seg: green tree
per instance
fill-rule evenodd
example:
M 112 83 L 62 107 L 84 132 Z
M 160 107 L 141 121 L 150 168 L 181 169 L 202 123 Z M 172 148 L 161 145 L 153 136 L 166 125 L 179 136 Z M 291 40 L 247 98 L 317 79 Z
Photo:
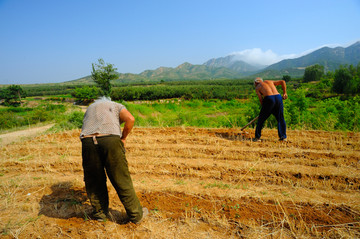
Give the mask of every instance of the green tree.
M 334 72 L 330 71 L 326 72 L 326 73 L 324 77 L 328 79 L 333 79 L 334 77 Z
M 282 77 L 282 81 L 283 79 L 286 83 L 287 82 L 291 81 L 291 76 L 287 75 L 285 75 Z
M 100 87 L 102 95 L 106 96 L 110 96 L 111 90 L 111 81 L 117 79 L 119 76 L 117 72 L 116 73 L 117 68 L 115 68 L 113 64 L 105 63 L 103 59 L 99 58 L 98 63 L 92 64 L 92 78 L 97 84 Z
M 304 76 L 303 78 L 304 82 L 317 81 L 319 81 L 324 74 L 324 66 L 318 65 L 320 64 L 316 64 L 305 68 Z
M 5 100 L 5 104 L 9 104 L 16 105 L 20 104 L 22 98 L 26 97 L 26 92 L 18 85 L 11 85 L 4 89 L 1 89 L 0 92 L 0 99 L 4 99 Z
M 343 93 L 347 94 L 358 93 L 360 92 L 360 78 L 358 77 L 359 73 L 358 74 L 359 67 L 356 68 L 351 65 L 349 66 L 342 66 L 338 69 L 335 71 L 334 78 L 333 91 L 337 93 Z

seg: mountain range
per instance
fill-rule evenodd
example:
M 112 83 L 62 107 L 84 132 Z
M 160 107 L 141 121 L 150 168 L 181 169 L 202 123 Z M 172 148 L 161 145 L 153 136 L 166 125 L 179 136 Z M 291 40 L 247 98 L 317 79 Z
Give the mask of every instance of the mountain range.
M 139 74 L 124 73 L 119 73 L 119 79 L 113 83 L 136 82 L 146 82 L 164 80 L 164 81 L 187 80 L 226 79 L 234 79 L 255 77 L 272 78 L 282 78 L 285 74 L 294 78 L 303 76 L 306 67 L 316 64 L 323 65 L 326 72 L 329 71 L 334 71 L 340 67 L 340 65 L 350 64 L 357 66 L 360 62 L 360 41 L 359 41 L 346 48 L 342 47 L 329 48 L 331 47 L 323 47 L 308 54 L 294 59 L 286 59 L 268 66 L 254 65 L 236 59 L 236 55 L 230 55 L 223 57 L 210 59 L 201 65 L 194 65 L 186 62 L 174 68 L 168 67 L 160 67 L 154 70 L 146 70 Z M 74 83 L 83 83 L 92 81 L 90 76 L 76 80 L 70 82 Z

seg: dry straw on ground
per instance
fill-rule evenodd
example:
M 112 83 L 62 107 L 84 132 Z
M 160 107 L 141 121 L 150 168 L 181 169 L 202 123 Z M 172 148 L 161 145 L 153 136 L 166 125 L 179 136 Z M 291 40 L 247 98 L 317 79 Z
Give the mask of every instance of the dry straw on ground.
M 276 140 L 277 131 L 265 129 L 262 143 L 254 142 L 242 137 L 235 137 L 236 131 L 228 129 L 177 128 L 135 128 L 130 136 L 126 146 L 129 166 L 137 193 L 143 205 L 149 208 L 151 213 L 140 225 L 125 224 L 126 214 L 113 188 L 109 183 L 111 218 L 108 222 L 97 222 L 89 218 L 91 207 L 85 193 L 81 163 L 81 147 L 78 130 L 42 136 L 0 147 L 0 234 L 2 238 L 328 238 L 360 238 L 360 134 L 350 132 L 288 131 L 289 142 L 280 142 Z

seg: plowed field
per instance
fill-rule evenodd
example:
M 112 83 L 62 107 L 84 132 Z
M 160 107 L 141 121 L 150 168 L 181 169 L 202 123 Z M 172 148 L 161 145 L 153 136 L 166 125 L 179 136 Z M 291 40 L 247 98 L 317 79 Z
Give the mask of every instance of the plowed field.
M 276 130 L 263 129 L 263 142 L 252 142 L 249 136 L 254 134 L 252 129 L 245 132 L 229 129 L 177 128 L 134 128 L 126 143 L 127 157 L 136 192 L 142 204 L 150 210 L 149 216 L 139 225 L 126 222 L 125 212 L 112 186 L 108 184 L 110 197 L 111 219 L 104 223 L 90 219 L 91 207 L 85 193 L 81 162 L 81 147 L 78 130 L 41 136 L 24 141 L 10 144 L 0 148 L 0 234 L 2 238 L 360 238 L 360 133 L 311 131 L 288 131 L 288 142 L 278 142 Z

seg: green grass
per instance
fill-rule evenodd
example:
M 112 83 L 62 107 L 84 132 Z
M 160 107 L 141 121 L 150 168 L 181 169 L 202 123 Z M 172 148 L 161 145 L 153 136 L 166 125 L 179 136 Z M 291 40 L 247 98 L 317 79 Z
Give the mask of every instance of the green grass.
M 122 102 L 133 115 L 136 119 L 135 126 L 144 127 L 170 127 L 185 126 L 207 128 L 240 128 L 245 125 L 259 114 L 260 108 L 259 102 L 255 94 L 246 100 L 241 99 L 225 100 L 220 100 L 216 99 L 204 100 L 195 99 L 191 100 L 176 99 L 136 102 Z M 344 100 L 338 97 L 322 100 L 306 97 L 306 93 L 303 89 L 298 91 L 289 93 L 289 99 L 284 102 L 284 114 L 286 123 L 288 129 L 297 129 L 302 130 L 307 129 L 333 131 L 331 130 L 354 131 L 360 131 L 360 97 L 357 96 Z M 79 107 L 59 100 L 44 100 L 24 99 L 25 104 L 21 107 L 0 107 L 0 133 L 3 133 L 24 128 L 35 125 L 52 123 L 56 123 L 52 130 L 56 132 L 66 130 L 81 128 L 83 115 Z M 271 128 L 277 128 L 277 123 L 275 117 L 271 116 L 266 122 L 264 127 Z M 249 128 L 256 127 L 254 122 Z
M 147 127 L 163 127 L 186 126 L 209 128 L 240 128 L 245 125 L 259 114 L 260 110 L 260 105 L 256 96 L 254 96 L 247 100 L 200 100 L 195 99 L 186 101 L 166 102 L 154 101 L 151 103 L 147 102 L 141 104 L 137 103 L 125 102 L 126 108 L 136 117 L 136 126 Z M 284 116 L 288 129 L 311 130 L 323 130 L 330 131 L 334 130 L 349 131 L 360 131 L 360 97 L 356 96 L 346 100 L 342 100 L 338 97 L 322 100 L 306 97 L 304 90 L 296 92 L 292 92 L 288 99 L 284 103 Z M 277 128 L 277 122 L 273 115 L 265 122 L 265 127 L 270 128 Z M 248 127 L 255 127 L 255 123 Z
M 194 100 L 190 101 L 186 101 L 170 103 L 162 103 L 156 102 L 152 104 L 148 103 L 140 104 L 136 104 L 128 102 L 124 103 L 129 111 L 133 114 L 136 119 L 136 125 L 145 127 L 147 126 L 164 127 L 183 126 L 206 127 L 212 128 L 225 127 L 239 127 L 247 122 L 247 118 L 244 113 L 247 108 L 238 103 L 229 104 L 227 101 L 215 100 L 210 101 Z
M 0 133 L 4 133 L 9 132 L 16 130 L 20 130 L 25 129 L 31 126 L 35 126 L 47 124 L 52 123 L 56 123 L 57 130 L 65 130 L 77 128 L 81 128 L 82 122 L 83 114 L 78 107 L 68 103 L 64 103 L 60 100 L 61 101 L 48 101 L 29 99 L 24 99 L 24 106 L 14 107 L 0 107 Z

